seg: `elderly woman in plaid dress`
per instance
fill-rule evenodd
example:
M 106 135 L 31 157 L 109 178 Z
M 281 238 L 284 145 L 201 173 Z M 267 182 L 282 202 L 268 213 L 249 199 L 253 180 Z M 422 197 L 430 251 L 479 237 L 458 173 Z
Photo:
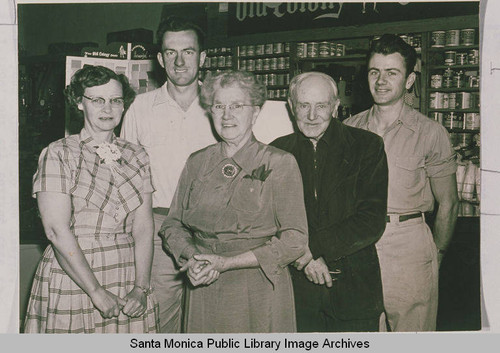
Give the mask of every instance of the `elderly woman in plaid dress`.
M 157 327 L 157 306 L 150 288 L 153 227 L 151 202 L 152 188 L 148 155 L 143 148 L 116 137 L 113 131 L 120 121 L 124 111 L 133 99 L 134 94 L 125 77 L 101 66 L 87 66 L 75 73 L 66 92 L 70 102 L 83 112 L 84 126 L 79 134 L 72 135 L 52 143 L 41 152 L 39 166 L 33 181 L 33 193 L 37 199 L 46 235 L 51 243 L 45 251 L 34 278 L 25 324 L 26 333 L 154 333 Z

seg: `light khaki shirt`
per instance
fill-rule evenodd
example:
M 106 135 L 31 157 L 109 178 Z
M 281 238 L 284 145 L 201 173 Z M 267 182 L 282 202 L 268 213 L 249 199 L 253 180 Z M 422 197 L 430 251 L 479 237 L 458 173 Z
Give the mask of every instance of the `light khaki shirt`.
M 185 112 L 169 94 L 165 83 L 161 88 L 137 96 L 135 100 L 127 112 L 122 125 L 121 137 L 133 143 L 143 146 L 150 157 L 153 184 L 156 190 L 153 194 L 153 207 L 169 207 L 177 186 L 178 181 L 187 159 L 191 153 L 217 142 L 212 132 L 210 121 L 204 110 L 200 105 L 198 97 Z
M 399 117 L 387 130 L 383 136 L 388 161 L 389 173 L 388 200 L 388 213 L 396 213 L 403 214 L 407 213 L 432 211 L 434 207 L 434 198 L 430 186 L 430 178 L 437 178 L 451 175 L 457 171 L 456 155 L 451 145 L 448 133 L 445 128 L 441 125 L 408 106 L 404 105 Z M 373 121 L 373 107 L 348 119 L 344 123 L 348 125 L 374 132 Z

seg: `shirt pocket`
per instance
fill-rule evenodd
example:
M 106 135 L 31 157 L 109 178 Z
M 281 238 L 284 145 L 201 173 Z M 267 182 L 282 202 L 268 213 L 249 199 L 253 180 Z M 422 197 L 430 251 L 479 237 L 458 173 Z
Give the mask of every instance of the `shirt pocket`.
M 183 208 L 187 210 L 192 209 L 198 205 L 201 199 L 204 192 L 206 183 L 205 183 L 198 179 L 193 179 L 184 197 L 183 204 Z
M 406 188 L 411 189 L 416 187 L 422 184 L 425 180 L 425 169 L 424 171 L 425 162 L 424 157 L 398 157 L 396 160 L 396 165 L 395 172 L 393 176 L 396 182 Z
M 238 184 L 235 189 L 232 196 L 230 201 L 230 205 L 236 210 L 241 212 L 250 213 L 256 213 L 261 209 L 262 203 L 261 195 L 262 191 L 263 182 L 259 180 L 253 180 L 249 178 L 243 178 Z

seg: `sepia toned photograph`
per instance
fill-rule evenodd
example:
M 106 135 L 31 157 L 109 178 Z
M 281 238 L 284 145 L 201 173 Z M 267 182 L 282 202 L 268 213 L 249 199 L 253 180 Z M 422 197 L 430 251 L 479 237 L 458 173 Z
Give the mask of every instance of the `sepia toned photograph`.
M 189 333 L 479 332 L 485 329 L 481 291 L 481 140 L 480 64 L 481 33 L 479 1 L 437 2 L 144 2 L 17 4 L 18 32 L 19 284 L 19 333 Z

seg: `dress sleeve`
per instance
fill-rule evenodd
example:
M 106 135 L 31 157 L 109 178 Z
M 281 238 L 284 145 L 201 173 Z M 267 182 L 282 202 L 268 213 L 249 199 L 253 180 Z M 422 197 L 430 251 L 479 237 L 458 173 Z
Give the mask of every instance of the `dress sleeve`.
M 48 191 L 69 194 L 72 185 L 71 176 L 69 165 L 70 152 L 69 149 L 64 148 L 57 148 L 53 143 L 41 151 L 38 163 L 38 168 L 33 177 L 33 190 L 32 194 L 35 198 L 37 192 L 43 192 Z
M 155 191 L 153 184 L 149 157 L 144 148 L 141 147 L 138 153 L 138 159 L 141 165 L 140 164 L 141 171 L 141 175 L 143 182 L 143 192 L 147 193 L 151 193 Z
M 193 242 L 192 235 L 189 229 L 182 223 L 182 217 L 184 210 L 183 202 L 185 195 L 189 190 L 190 182 L 191 179 L 188 166 L 189 164 L 189 159 L 188 159 L 180 177 L 178 185 L 172 201 L 169 213 L 162 225 L 159 233 L 163 240 L 163 246 L 175 259 L 178 265 L 182 266 L 187 260 L 195 254 L 199 253 Z
M 263 245 L 253 250 L 253 252 L 267 278 L 274 283 L 286 266 L 297 259 L 304 254 L 307 247 L 307 219 L 304 202 L 302 179 L 300 173 L 296 160 L 291 154 L 285 154 L 273 169 L 270 175 L 272 186 L 273 210 L 275 220 L 278 230 L 276 234 L 268 241 Z
M 438 126 L 435 129 L 433 123 L 432 128 L 427 135 L 430 141 L 425 145 L 429 146 L 426 156 L 425 165 L 427 176 L 433 178 L 437 178 L 450 175 L 456 172 L 457 168 L 456 159 L 456 155 L 452 148 L 448 133 L 443 126 Z

